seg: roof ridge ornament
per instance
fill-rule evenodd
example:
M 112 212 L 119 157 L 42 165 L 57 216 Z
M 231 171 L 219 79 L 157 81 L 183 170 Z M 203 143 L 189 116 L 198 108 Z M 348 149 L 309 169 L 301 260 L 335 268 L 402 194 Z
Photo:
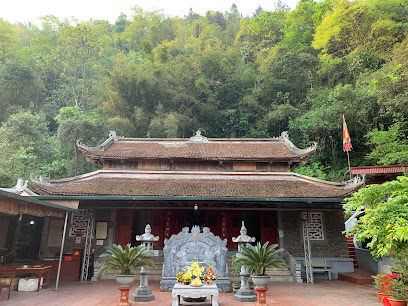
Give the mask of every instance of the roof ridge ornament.
M 279 139 L 281 142 L 286 142 L 284 141 L 289 140 L 289 132 L 287 131 L 282 131 L 281 136 L 280 134 Z
M 208 143 L 209 141 L 207 137 L 201 135 L 201 131 L 199 130 L 197 130 L 195 136 L 190 137 L 188 142 L 191 143 L 189 142 L 196 143 Z
M 76 144 L 79 149 L 82 149 L 93 152 L 102 152 L 106 150 L 111 144 L 118 141 L 118 139 L 122 139 L 125 137 L 123 136 L 117 136 L 117 135 L 116 131 L 111 131 L 110 130 L 108 139 L 103 142 L 103 143 L 99 145 L 94 147 L 90 147 L 84 144 L 79 140 L 77 138 L 76 143 Z
M 345 183 L 346 183 L 344 188 L 347 189 L 356 187 L 365 183 L 365 179 L 366 175 L 364 174 L 359 174 L 361 175 L 357 175 L 353 178 L 349 180 L 345 181 Z
M 317 146 L 317 142 L 314 142 L 313 145 L 305 149 L 301 149 L 295 146 L 289 139 L 289 133 L 288 131 L 284 131 L 280 134 L 282 135 L 278 137 L 279 141 L 284 143 L 293 154 L 301 154 L 310 153 L 316 150 Z
M 109 134 L 109 138 L 117 138 L 117 134 L 116 131 L 110 131 Z
M 16 191 L 20 192 L 27 188 L 28 184 L 28 180 L 23 181 L 25 180 L 23 178 L 19 178 L 18 177 L 16 186 L 13 187 L 17 190 Z

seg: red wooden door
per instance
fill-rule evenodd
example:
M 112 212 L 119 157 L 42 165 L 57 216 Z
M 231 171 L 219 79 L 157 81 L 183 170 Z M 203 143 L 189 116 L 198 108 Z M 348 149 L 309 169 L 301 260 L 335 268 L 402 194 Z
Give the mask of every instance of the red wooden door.
M 115 244 L 125 245 L 129 243 L 131 243 L 131 237 L 133 218 L 133 211 L 128 209 L 118 209 L 117 212 L 116 225 Z
M 227 217 L 227 248 L 230 249 L 237 249 L 238 247 L 237 243 L 232 242 L 232 237 L 237 237 L 240 235 L 240 231 L 242 223 L 241 220 L 242 220 L 242 216 L 240 211 L 226 211 Z
M 266 212 L 262 212 L 260 213 L 261 235 L 261 242 L 263 245 L 266 241 L 270 241 L 269 245 L 277 243 L 277 238 L 276 217 L 276 213 L 273 211 L 270 211 Z
M 210 231 L 216 236 L 220 236 L 221 232 L 221 221 L 220 223 L 221 218 L 220 211 L 214 211 L 208 210 L 210 211 L 206 211 L 206 215 L 205 226 L 210 228 Z
M 170 224 L 171 224 L 170 229 L 170 236 L 174 234 L 178 234 L 182 229 L 183 227 L 187 227 L 188 217 L 188 215 L 187 210 L 172 210 Z
M 154 245 L 154 249 L 161 249 L 164 247 L 164 243 L 165 217 L 165 210 L 151 210 L 150 217 L 150 224 L 152 228 L 152 234 L 160 237 L 159 241 L 155 242 Z

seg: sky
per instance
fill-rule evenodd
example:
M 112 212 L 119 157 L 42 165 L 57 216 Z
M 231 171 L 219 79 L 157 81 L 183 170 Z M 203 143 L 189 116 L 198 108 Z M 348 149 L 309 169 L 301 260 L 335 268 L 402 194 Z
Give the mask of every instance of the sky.
M 187 15 L 190 7 L 197 13 L 204 15 L 206 11 L 211 10 L 225 12 L 231 8 L 232 3 L 236 4 L 239 10 L 244 16 L 251 15 L 259 5 L 265 10 L 274 10 L 276 0 L 169 0 L 115 0 L 113 1 L 101 0 L 10 0 L 0 0 L 0 17 L 11 22 L 33 22 L 40 25 L 39 17 L 50 15 L 58 16 L 61 19 L 74 17 L 79 20 L 100 19 L 108 20 L 113 24 L 122 11 L 129 17 L 131 16 L 131 8 L 135 6 L 139 6 L 148 11 L 159 9 L 165 14 L 173 17 L 178 16 L 182 17 Z M 291 9 L 294 9 L 298 0 L 282 0 L 282 2 L 288 4 Z

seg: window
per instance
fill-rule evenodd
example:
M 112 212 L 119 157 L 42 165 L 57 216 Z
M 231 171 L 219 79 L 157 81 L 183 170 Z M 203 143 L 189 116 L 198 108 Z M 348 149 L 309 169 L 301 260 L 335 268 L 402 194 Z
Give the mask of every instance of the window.
M 312 240 L 324 240 L 323 221 L 323 213 L 321 212 L 309 212 L 308 227 L 309 235 L 309 239 Z M 308 216 L 306 212 L 302 212 L 302 219 L 304 219 Z
M 71 237 L 75 237 L 77 233 L 82 233 L 84 237 L 86 232 L 88 220 L 88 216 L 89 216 L 93 217 L 93 213 L 92 210 L 80 209 L 79 210 L 72 213 L 71 216 L 71 226 L 69 232 L 69 236 Z

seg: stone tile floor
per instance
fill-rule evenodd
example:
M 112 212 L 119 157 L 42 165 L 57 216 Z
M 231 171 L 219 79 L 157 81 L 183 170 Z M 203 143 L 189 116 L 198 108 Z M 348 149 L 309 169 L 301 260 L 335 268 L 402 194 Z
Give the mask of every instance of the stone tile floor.
M 270 283 L 267 293 L 267 305 L 378 305 L 382 305 L 376 296 L 372 287 L 365 285 L 358 285 L 339 280 L 316 280 L 314 285 L 309 284 L 285 283 Z M 118 305 L 119 301 L 119 291 L 114 280 L 103 280 L 105 281 L 83 283 L 77 282 L 60 282 L 59 289 L 56 293 L 54 290 L 54 285 L 52 282 L 49 289 L 44 289 L 39 292 L 19 292 L 13 291 L 9 301 L 7 301 L 7 294 L 3 294 L 2 300 L 0 302 L 1 306 L 14 305 L 65 305 L 74 306 L 97 305 Z M 159 282 L 153 281 L 148 284 L 155 296 L 155 300 L 148 303 L 135 302 L 129 299 L 132 305 L 137 306 L 143 306 L 147 305 L 152 306 L 171 305 L 172 300 L 171 292 L 159 292 Z M 233 300 L 233 293 L 220 293 L 219 298 L 219 302 L 220 306 L 244 306 L 255 305 L 255 303 L 241 303 Z M 138 280 L 129 292 L 133 293 L 139 283 Z

